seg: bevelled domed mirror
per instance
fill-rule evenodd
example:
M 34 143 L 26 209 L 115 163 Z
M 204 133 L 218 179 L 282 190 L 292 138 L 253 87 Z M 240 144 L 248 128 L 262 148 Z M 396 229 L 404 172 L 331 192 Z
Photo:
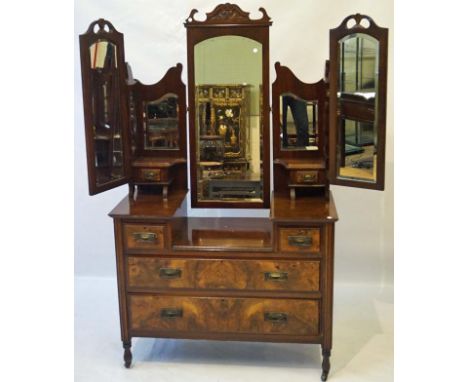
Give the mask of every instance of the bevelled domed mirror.
M 330 31 L 330 179 L 331 183 L 349 186 L 384 190 L 386 111 L 387 71 L 387 50 L 388 30 L 377 26 L 370 17 L 358 14 L 346 17 L 339 27 Z
M 269 34 L 270 19 L 262 8 L 260 19 L 253 19 L 236 5 L 224 4 L 207 14 L 206 21 L 197 21 L 193 12 L 186 21 L 187 35 L 190 141 L 192 207 L 265 208 L 269 207 L 270 190 L 269 159 Z

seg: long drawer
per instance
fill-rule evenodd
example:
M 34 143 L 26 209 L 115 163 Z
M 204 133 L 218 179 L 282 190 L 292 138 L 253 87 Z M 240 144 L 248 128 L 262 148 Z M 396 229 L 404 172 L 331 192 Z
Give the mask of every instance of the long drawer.
M 128 288 L 144 288 L 163 289 L 184 288 L 210 290 L 240 290 L 263 291 L 288 291 L 307 292 L 318 291 L 320 287 L 320 261 L 260 260 L 195 259 L 173 259 L 153 257 L 129 256 L 127 260 Z
M 129 294 L 130 328 L 135 331 L 143 331 L 148 333 L 183 332 L 241 333 L 298 335 L 314 336 L 319 335 L 319 302 L 315 300 L 239 298 L 164 296 Z

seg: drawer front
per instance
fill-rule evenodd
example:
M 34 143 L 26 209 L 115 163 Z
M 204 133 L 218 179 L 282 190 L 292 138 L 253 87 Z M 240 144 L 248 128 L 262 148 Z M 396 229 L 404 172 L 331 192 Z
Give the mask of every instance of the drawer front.
M 128 286 L 136 288 L 184 288 L 210 290 L 240 290 L 263 291 L 294 291 L 301 292 L 318 291 L 320 287 L 320 261 L 294 261 L 244 260 L 181 259 L 166 259 L 151 257 L 142 257 L 134 256 L 128 258 Z
M 320 228 L 303 227 L 295 228 L 283 228 L 279 227 L 279 250 L 287 252 L 320 252 Z
M 321 184 L 323 183 L 323 179 L 322 172 L 320 171 L 295 171 L 293 172 L 292 173 L 292 182 L 296 184 Z
M 154 225 L 132 224 L 124 224 L 124 231 L 125 243 L 126 249 L 163 249 L 165 246 L 165 235 L 166 227 L 163 225 Z
M 153 168 L 141 168 L 143 169 L 138 169 L 137 178 L 138 176 L 138 181 L 143 182 L 159 182 L 162 180 L 161 173 L 161 169 Z
M 204 297 L 163 296 L 143 295 L 129 295 L 130 315 L 130 329 L 151 332 L 188 332 L 192 331 L 222 333 L 280 334 L 293 335 L 307 335 L 314 336 L 319 334 L 319 301 L 311 300 L 288 299 L 283 300 L 277 299 Z

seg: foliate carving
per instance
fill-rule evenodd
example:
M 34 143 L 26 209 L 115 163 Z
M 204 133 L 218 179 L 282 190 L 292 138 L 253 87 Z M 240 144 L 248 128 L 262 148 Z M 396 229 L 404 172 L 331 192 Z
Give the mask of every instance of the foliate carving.
M 199 12 L 195 8 L 191 12 L 185 23 L 186 26 L 203 26 L 229 24 L 243 24 L 266 25 L 271 25 L 271 20 L 264 8 L 258 8 L 262 15 L 261 19 L 251 19 L 248 12 L 243 11 L 239 6 L 229 3 L 225 3 L 217 6 L 213 11 L 206 14 L 206 20 L 202 21 L 196 20 L 194 16 Z

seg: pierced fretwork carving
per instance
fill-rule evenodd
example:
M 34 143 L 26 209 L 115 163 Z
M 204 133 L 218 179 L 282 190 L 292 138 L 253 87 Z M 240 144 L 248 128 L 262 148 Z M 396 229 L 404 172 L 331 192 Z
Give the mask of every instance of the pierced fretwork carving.
M 112 33 L 117 32 L 117 31 L 110 21 L 101 18 L 91 23 L 86 33 L 93 33 L 97 34 Z M 96 28 L 97 25 L 97 30 Z

